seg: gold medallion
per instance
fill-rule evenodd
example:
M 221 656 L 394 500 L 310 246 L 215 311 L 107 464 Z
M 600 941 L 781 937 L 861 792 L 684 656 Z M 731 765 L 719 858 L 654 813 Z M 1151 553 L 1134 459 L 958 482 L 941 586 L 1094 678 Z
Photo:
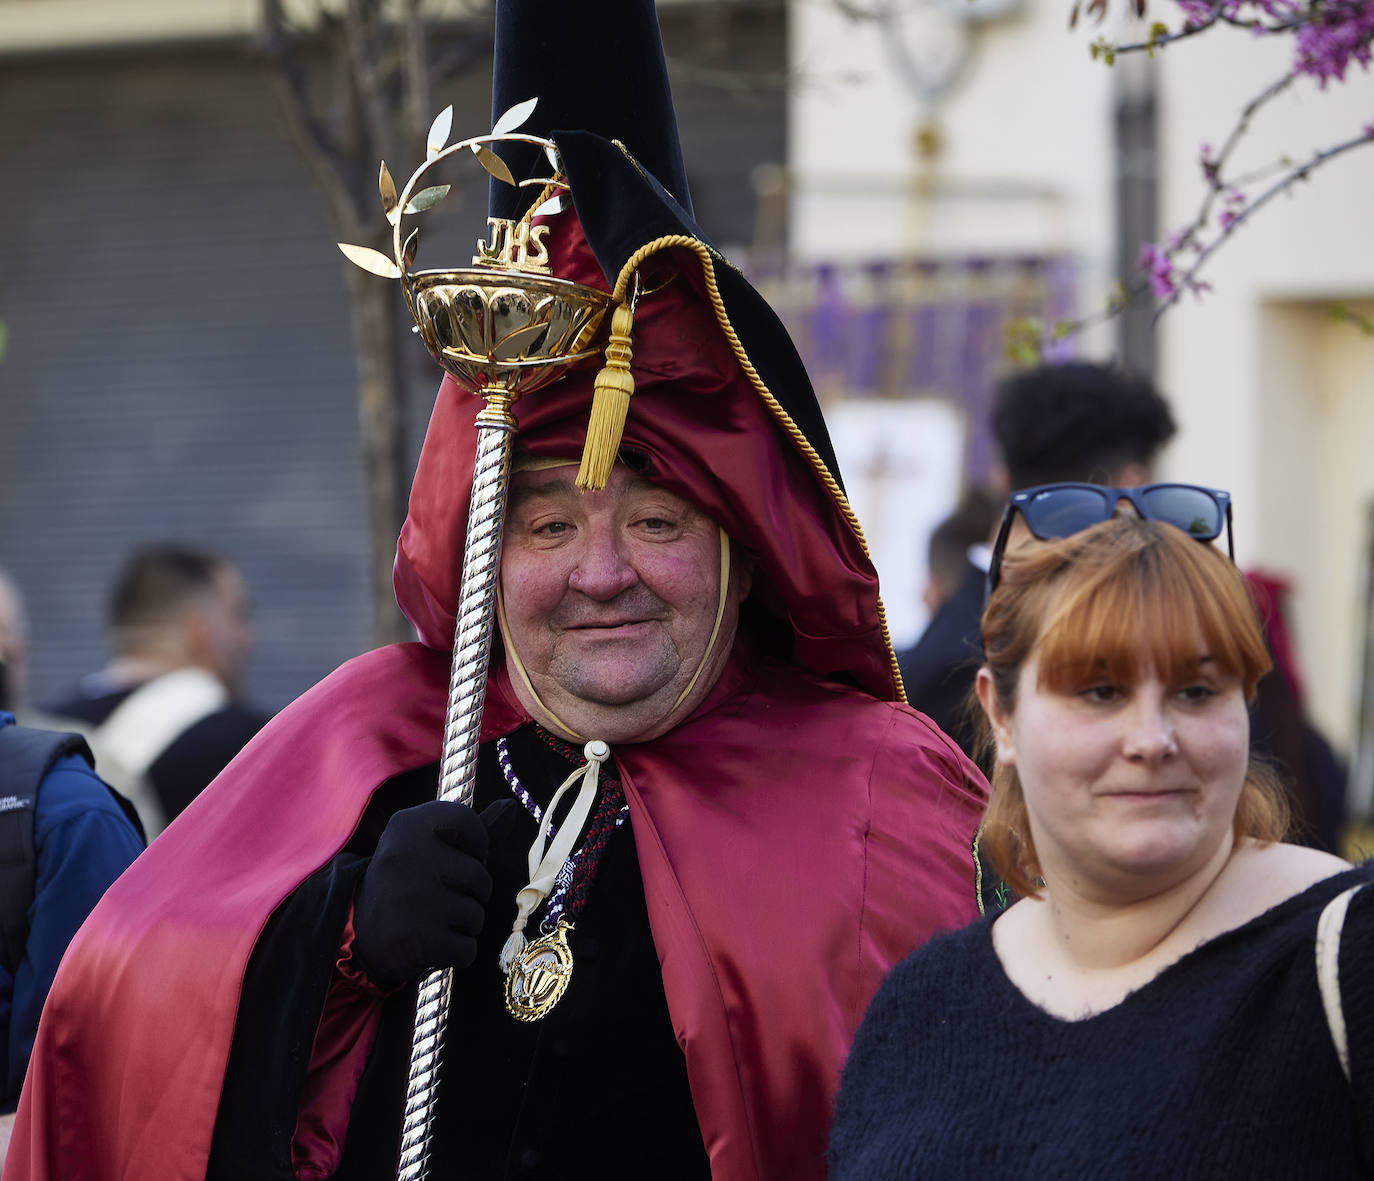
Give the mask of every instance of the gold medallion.
M 508 1012 L 517 1020 L 529 1022 L 540 1019 L 550 1011 L 562 996 L 569 982 L 573 967 L 573 958 L 566 938 L 573 925 L 566 920 L 560 919 L 555 930 L 527 944 L 506 973 L 505 1001 Z

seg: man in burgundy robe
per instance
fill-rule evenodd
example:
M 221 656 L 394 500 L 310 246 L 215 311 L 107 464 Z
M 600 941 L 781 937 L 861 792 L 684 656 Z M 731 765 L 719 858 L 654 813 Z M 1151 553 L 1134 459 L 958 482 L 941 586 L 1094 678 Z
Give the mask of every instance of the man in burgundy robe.
M 760 296 L 705 240 L 691 218 L 652 2 L 575 7 L 502 0 L 498 16 L 495 112 L 537 93 L 539 130 L 557 143 L 577 206 L 546 219 L 554 274 L 622 294 L 636 271 L 657 280 L 634 312 L 633 399 L 608 484 L 583 494 L 570 481 L 586 437 L 593 376 L 580 370 L 516 403 L 517 453 L 502 563 L 502 627 L 491 660 L 473 807 L 433 801 L 480 403 L 447 379 L 439 391 L 398 547 L 395 588 L 421 639 L 352 660 L 285 710 L 110 891 L 72 948 L 45 1013 L 5 1180 L 386 1177 L 394 1171 L 417 980 L 430 968 L 455 967 L 429 1175 L 821 1179 L 832 1096 L 851 1036 L 885 971 L 924 940 L 975 915 L 973 838 L 986 786 L 953 741 L 903 703 L 872 564 L 845 495 L 815 397 L 789 338 Z M 556 938 L 562 918 L 573 969 L 564 994 L 534 1021 L 511 1017 L 501 963 L 510 935 Z M 548 842 L 545 808 L 576 837 L 525 920 L 518 908 Z

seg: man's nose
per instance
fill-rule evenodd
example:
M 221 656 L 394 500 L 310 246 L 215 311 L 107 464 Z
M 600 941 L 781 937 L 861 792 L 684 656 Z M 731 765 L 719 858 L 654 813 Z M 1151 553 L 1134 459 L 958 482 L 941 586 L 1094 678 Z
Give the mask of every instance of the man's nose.
M 1176 755 L 1178 748 L 1173 719 L 1162 696 L 1140 693 L 1123 716 L 1126 729 L 1123 746 L 1127 758 L 1148 762 L 1158 762 Z
M 638 575 L 619 537 L 611 529 L 589 529 L 575 565 L 569 576 L 569 587 L 596 600 L 609 600 L 638 582 Z

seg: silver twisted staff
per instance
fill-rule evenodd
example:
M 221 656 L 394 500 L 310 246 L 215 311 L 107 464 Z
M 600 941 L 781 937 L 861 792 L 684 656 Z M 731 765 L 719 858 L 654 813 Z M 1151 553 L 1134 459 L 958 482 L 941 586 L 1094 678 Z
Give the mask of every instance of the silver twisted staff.
M 492 618 L 509 481 L 511 442 L 515 425 L 506 391 L 493 392 L 477 418 L 478 442 L 463 564 L 444 733 L 438 799 L 471 804 L 493 624 Z M 397 1176 L 399 1181 L 420 1181 L 427 1175 L 440 1060 L 451 992 L 451 968 L 433 970 L 421 983 L 417 1002 Z
M 339 243 L 341 251 L 355 264 L 384 278 L 399 279 L 416 327 L 430 353 L 463 388 L 485 399 L 476 419 L 477 450 L 464 551 L 443 743 L 438 799 L 471 804 L 491 640 L 515 419 L 511 408 L 518 397 L 558 379 L 567 367 L 601 354 L 601 323 L 614 300 L 607 292 L 554 277 L 548 261 L 547 224 L 533 225 L 533 218 L 560 214 L 570 203 L 554 142 L 514 131 L 535 108 L 530 99 L 500 117 L 491 133 L 447 146 L 453 108 L 445 109 L 430 128 L 426 159 L 399 194 L 384 163 L 379 172 L 379 194 L 393 230 L 393 258 L 368 247 Z M 422 176 L 442 161 L 470 151 L 492 176 L 515 187 L 539 186 L 542 202 L 518 221 L 488 217 L 492 242 L 479 244 L 470 268 L 412 271 L 418 245 L 418 229 L 402 242 L 402 217 L 429 209 L 449 191 L 447 185 L 418 189 Z M 442 968 L 425 976 L 418 995 L 397 1176 L 398 1181 L 423 1181 L 428 1171 L 443 1035 L 450 1002 L 452 970 Z M 538 146 L 554 168 L 553 176 L 516 182 L 492 146 L 503 141 Z
M 515 421 L 511 409 L 518 397 L 557 379 L 567 366 L 599 355 L 599 327 L 612 298 L 605 292 L 539 274 L 472 269 L 467 271 L 403 273 L 403 287 L 424 340 L 447 371 L 486 402 L 476 418 L 477 448 L 462 568 L 440 773 L 438 799 L 471 803 L 486 684 Z M 424 1181 L 428 1171 L 443 1036 L 450 1001 L 451 971 L 443 968 L 427 975 L 418 994 L 397 1176 L 398 1181 Z

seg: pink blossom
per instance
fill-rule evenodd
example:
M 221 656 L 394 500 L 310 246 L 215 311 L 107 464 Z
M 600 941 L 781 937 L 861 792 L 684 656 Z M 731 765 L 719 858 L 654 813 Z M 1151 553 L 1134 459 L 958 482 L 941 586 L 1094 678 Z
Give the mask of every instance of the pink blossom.
M 1190 26 L 1198 26 L 1207 23 L 1213 17 L 1213 4 L 1206 0 L 1178 0 L 1179 6 L 1183 11 L 1185 18 L 1185 23 Z
M 1177 293 L 1177 279 L 1174 266 L 1170 257 L 1155 244 L 1146 242 L 1141 245 L 1138 263 L 1141 269 L 1149 273 L 1151 291 L 1156 298 L 1169 298 Z
M 1199 152 L 1199 161 L 1204 179 L 1209 183 L 1216 183 L 1219 167 L 1215 157 L 1214 149 L 1210 143 L 1205 142 L 1200 145 Z
M 1176 0 L 1188 27 L 1198 27 L 1219 18 L 1250 25 L 1257 35 L 1292 35 L 1294 44 L 1293 70 L 1297 73 L 1313 77 L 1323 89 L 1330 80 L 1343 81 L 1352 60 L 1367 70 L 1374 59 L 1374 0 L 1219 0 Z M 1211 155 L 1210 149 L 1203 148 L 1204 163 Z

